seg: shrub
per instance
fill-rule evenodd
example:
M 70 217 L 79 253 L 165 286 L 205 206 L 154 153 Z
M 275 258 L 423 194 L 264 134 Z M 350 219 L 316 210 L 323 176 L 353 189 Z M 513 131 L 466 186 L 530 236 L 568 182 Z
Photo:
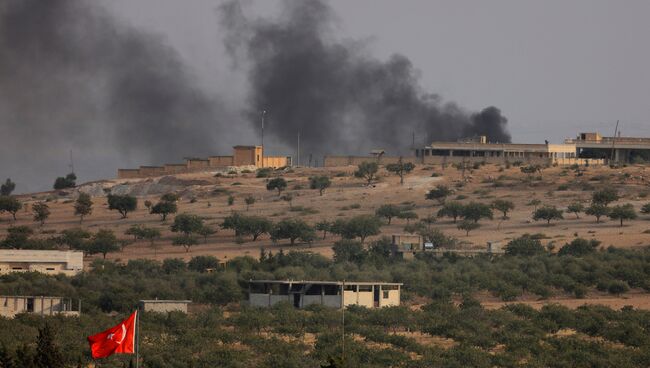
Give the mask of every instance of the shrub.
M 600 245 L 600 241 L 593 239 L 587 240 L 580 238 L 575 238 L 572 242 L 565 245 L 558 251 L 558 255 L 563 256 L 567 255 L 579 257 L 589 254 L 594 252 L 596 248 Z
M 558 220 L 563 219 L 562 210 L 558 209 L 554 206 L 545 206 L 537 209 L 533 214 L 534 221 L 543 220 L 547 221 L 548 226 L 552 220 Z
M 532 256 L 537 254 L 544 253 L 544 249 L 541 243 L 538 239 L 533 239 L 527 234 L 520 237 L 512 240 L 507 244 L 505 248 L 505 252 L 507 255 L 518 256 Z

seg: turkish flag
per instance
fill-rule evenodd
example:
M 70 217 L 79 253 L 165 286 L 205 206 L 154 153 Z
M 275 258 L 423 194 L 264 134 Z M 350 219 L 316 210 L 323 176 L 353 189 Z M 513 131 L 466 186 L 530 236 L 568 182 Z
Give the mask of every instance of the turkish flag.
M 87 337 L 90 347 L 93 359 L 104 358 L 114 354 L 133 354 L 135 351 L 137 310 L 134 313 L 117 325 L 95 335 Z

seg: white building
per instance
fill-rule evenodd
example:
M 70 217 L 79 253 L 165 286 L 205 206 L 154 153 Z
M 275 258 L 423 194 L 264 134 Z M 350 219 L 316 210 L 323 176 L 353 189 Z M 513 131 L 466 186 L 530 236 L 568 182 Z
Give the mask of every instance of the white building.
M 83 271 L 83 253 L 78 251 L 37 250 L 9 249 L 0 249 L 0 274 L 5 274 L 13 272 L 28 272 L 32 271 L 41 272 L 47 274 L 63 274 L 73 276 Z
M 80 315 L 81 304 L 80 300 L 75 306 L 71 298 L 41 296 L 0 296 L 0 317 L 12 318 L 21 313 L 26 313 L 47 316 L 57 315 L 76 316 Z

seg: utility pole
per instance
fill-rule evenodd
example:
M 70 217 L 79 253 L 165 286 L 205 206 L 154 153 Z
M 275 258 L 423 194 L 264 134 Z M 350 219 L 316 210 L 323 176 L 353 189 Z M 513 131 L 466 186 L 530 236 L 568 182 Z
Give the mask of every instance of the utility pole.
M 612 147 L 611 151 L 610 162 L 613 162 L 614 158 L 615 148 L 615 140 L 618 132 L 619 120 L 617 120 L 615 130 L 614 135 L 612 139 Z
M 300 166 L 300 133 L 298 133 L 297 136 L 297 166 Z
M 263 148 L 264 144 L 264 130 L 265 116 L 267 112 L 266 110 L 262 110 L 261 115 L 261 145 Z
M 73 154 L 72 150 L 70 150 L 70 164 L 69 162 L 70 172 L 73 173 L 74 173 L 73 155 Z
M 345 365 L 345 300 L 344 296 L 345 290 L 345 280 L 343 280 L 341 287 L 341 296 L 342 318 L 342 351 L 341 364 Z

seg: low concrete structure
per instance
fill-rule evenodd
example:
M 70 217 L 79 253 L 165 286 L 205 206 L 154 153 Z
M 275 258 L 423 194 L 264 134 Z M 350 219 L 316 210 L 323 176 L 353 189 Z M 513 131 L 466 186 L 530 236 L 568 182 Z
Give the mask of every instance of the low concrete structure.
M 422 237 L 420 235 L 408 234 L 393 234 L 392 237 L 392 246 L 391 250 L 393 256 L 405 259 L 412 259 L 416 253 L 421 252 L 425 250 L 424 245 L 422 241 Z
M 81 309 L 81 302 L 75 303 L 70 298 L 43 296 L 0 296 L 0 316 L 8 318 L 14 318 L 17 314 L 24 313 L 36 314 L 43 316 L 61 315 L 72 316 L 79 316 Z
M 371 308 L 378 308 L 388 306 L 400 306 L 401 283 L 330 281 L 254 280 L 249 280 L 248 302 L 251 306 L 260 307 L 269 307 L 281 302 L 287 302 L 298 308 L 303 308 L 309 305 L 315 304 L 336 308 L 344 306 L 355 305 Z
M 188 306 L 191 302 L 191 300 L 160 300 L 156 299 L 154 300 L 139 300 L 139 307 L 141 311 L 148 312 L 166 313 L 173 312 L 177 312 L 188 313 Z
M 578 157 L 600 159 L 621 163 L 650 162 L 650 138 L 634 137 L 627 137 L 619 135 L 614 137 L 604 137 L 595 131 L 590 133 L 581 133 L 574 139 L 569 139 L 565 140 L 565 144 L 570 144 L 575 146 Z
M 120 179 L 144 178 L 185 173 L 224 169 L 235 166 L 236 167 L 251 166 L 257 168 L 279 168 L 293 165 L 291 156 L 265 156 L 263 146 L 247 146 L 239 145 L 233 147 L 233 155 L 229 156 L 211 156 L 207 158 L 185 158 L 185 164 L 166 164 L 163 166 L 142 166 L 138 169 L 118 169 L 117 176 Z
M 5 274 L 13 272 L 30 272 L 34 271 L 52 275 L 61 273 L 70 276 L 80 273 L 83 269 L 83 253 L 78 251 L 37 250 L 7 249 L 2 249 L 0 252 L 0 274 Z

